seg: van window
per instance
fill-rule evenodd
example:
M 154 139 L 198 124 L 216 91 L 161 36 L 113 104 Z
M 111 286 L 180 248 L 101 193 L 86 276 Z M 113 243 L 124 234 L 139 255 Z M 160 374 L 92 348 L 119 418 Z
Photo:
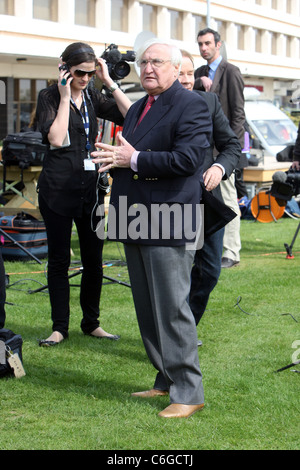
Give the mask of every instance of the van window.
M 260 133 L 266 141 L 270 146 L 277 145 L 287 145 L 294 142 L 296 138 L 296 132 L 295 128 L 292 123 L 288 120 L 256 120 L 252 121 L 255 126 Z

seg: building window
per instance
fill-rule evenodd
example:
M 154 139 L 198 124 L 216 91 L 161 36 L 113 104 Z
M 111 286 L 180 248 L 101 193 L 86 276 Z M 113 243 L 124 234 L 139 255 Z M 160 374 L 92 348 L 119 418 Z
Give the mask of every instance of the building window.
M 48 85 L 47 81 L 43 79 L 38 79 L 36 80 L 35 81 L 35 89 L 33 90 L 34 92 L 35 101 L 37 102 L 39 92 L 43 89 L 47 87 Z
M 0 0 L 0 14 L 7 15 L 14 15 L 14 0 Z
M 84 26 L 95 27 L 95 0 L 76 0 L 75 3 L 75 24 Z
M 273 32 L 271 34 L 271 54 L 273 55 L 277 55 L 277 34 Z
M 143 31 L 148 31 L 153 32 L 155 35 L 157 31 L 156 25 L 157 13 L 157 7 L 150 5 L 146 4 L 142 4 L 143 20 Z
M 33 18 L 42 20 L 53 21 L 58 21 L 58 7 L 57 0 L 33 0 Z
M 287 36 L 286 41 L 286 56 L 288 57 L 292 57 L 292 46 L 293 38 L 291 36 Z
M 195 21 L 195 37 L 196 39 L 198 37 L 198 33 L 205 28 L 206 28 L 206 20 L 204 17 L 197 15 L 193 15 L 193 17 Z
M 14 132 L 19 132 L 29 126 L 36 107 L 37 98 L 40 90 L 47 87 L 47 80 L 15 79 L 14 84 L 14 99 L 13 110 Z
M 182 14 L 179 12 L 175 10 L 169 10 L 170 15 L 171 27 L 171 39 L 180 40 L 184 39 L 183 38 L 182 29 L 182 22 L 183 24 L 182 18 Z
M 237 48 L 240 50 L 245 50 L 245 30 L 243 26 L 241 25 L 237 25 L 237 37 L 238 35 L 237 42 Z
M 221 39 L 221 41 L 226 41 L 226 22 L 220 21 L 216 21 L 217 28 L 216 29 L 220 35 Z
M 128 0 L 111 0 L 111 28 L 113 31 L 128 32 Z
M 261 53 L 262 51 L 262 34 L 261 30 L 255 29 L 254 28 L 255 40 L 255 52 Z

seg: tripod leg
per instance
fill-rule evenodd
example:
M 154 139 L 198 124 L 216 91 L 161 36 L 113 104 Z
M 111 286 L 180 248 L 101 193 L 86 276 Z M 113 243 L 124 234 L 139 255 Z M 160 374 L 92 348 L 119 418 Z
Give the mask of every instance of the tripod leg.
M 28 293 L 31 294 L 43 291 L 44 290 L 48 289 L 48 285 L 46 285 L 34 290 L 29 290 Z M 68 276 L 68 279 L 70 279 L 82 273 L 82 268 L 79 268 L 76 272 Z
M 131 285 L 127 283 L 120 281 L 111 277 L 105 276 L 103 276 L 103 278 L 108 280 L 112 283 L 116 283 L 127 287 L 131 288 Z M 37 293 L 42 291 L 48 289 L 48 285 L 46 285 L 34 290 L 29 290 L 28 293 L 31 294 Z M 84 268 L 79 268 L 76 272 L 68 276 L 68 279 L 70 279 L 82 273 L 82 269 Z
M 34 260 L 40 264 L 42 264 L 42 262 L 36 257 L 31 253 L 24 247 L 13 238 L 4 231 L 5 230 L 0 229 L 0 233 L 1 233 L 21 249 L 30 257 L 34 259 Z
M 131 287 L 131 285 L 127 283 L 120 281 L 114 278 L 109 277 L 105 275 L 103 275 L 103 278 L 108 280 L 112 282 L 110 283 L 115 283 L 128 287 L 132 288 Z
M 292 249 L 295 241 L 299 232 L 300 228 L 300 223 L 299 223 L 293 238 L 291 245 L 289 245 L 285 243 L 284 245 L 286 249 L 287 253 L 287 259 L 294 259 L 294 255 L 292 253 Z

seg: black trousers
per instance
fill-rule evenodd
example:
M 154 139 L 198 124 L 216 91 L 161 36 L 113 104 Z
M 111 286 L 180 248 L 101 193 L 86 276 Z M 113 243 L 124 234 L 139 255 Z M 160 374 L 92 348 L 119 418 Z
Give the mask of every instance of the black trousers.
M 243 173 L 243 169 L 236 169 L 235 172 L 235 185 L 237 192 L 238 199 L 248 195 L 247 189 L 244 180 Z
M 0 328 L 4 328 L 6 316 L 5 311 L 6 292 L 5 279 L 5 270 L 2 256 L 1 247 L 0 250 Z
M 196 325 L 199 323 L 205 311 L 210 295 L 217 283 L 221 272 L 221 262 L 223 246 L 224 228 L 222 228 L 210 236 L 205 240 L 202 248 L 196 251 L 193 267 L 191 273 L 191 286 L 189 299 L 189 303 L 195 319 Z
M 81 255 L 82 270 L 80 292 L 80 303 L 83 314 L 83 318 L 81 322 L 81 329 L 85 334 L 89 334 L 100 325 L 99 318 L 100 311 L 99 308 L 103 275 L 102 261 L 103 241 L 99 239 L 91 227 L 91 214 L 87 213 L 78 218 L 62 216 L 52 211 L 39 193 L 39 205 L 40 211 L 45 223 L 48 241 L 48 285 L 51 307 L 51 315 L 53 324 L 52 331 L 58 331 L 66 338 L 68 335 L 70 311 L 70 288 L 68 279 L 70 262 L 71 238 L 72 227 L 74 222 L 77 228 Z M 93 227 L 96 227 L 99 217 L 94 216 Z

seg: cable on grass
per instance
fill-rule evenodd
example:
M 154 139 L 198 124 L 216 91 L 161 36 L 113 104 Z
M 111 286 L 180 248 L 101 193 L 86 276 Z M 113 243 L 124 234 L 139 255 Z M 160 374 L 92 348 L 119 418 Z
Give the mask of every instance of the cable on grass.
M 273 371 L 277 373 L 283 371 L 292 367 L 293 366 L 300 364 L 300 360 L 299 360 L 281 368 L 275 371 Z M 240 307 L 240 303 L 243 297 L 239 296 L 235 305 L 234 306 L 234 307 L 238 306 L 240 310 L 244 313 L 248 315 L 254 315 L 255 317 L 255 314 L 249 313 L 244 310 Z M 288 313 L 280 314 L 282 315 L 290 315 L 298 324 L 298 321 L 292 314 Z M 300 371 L 298 370 L 293 369 L 292 371 L 296 373 L 300 373 Z
M 238 296 L 236 304 L 235 303 L 234 307 L 238 306 L 241 311 L 246 314 L 249 315 L 255 316 L 255 314 L 251 313 L 249 313 L 244 310 L 240 307 L 240 303 L 242 299 L 242 297 L 240 296 Z
M 282 313 L 284 314 L 280 314 L 284 316 L 284 315 L 288 315 L 292 317 L 294 320 L 294 321 L 298 323 L 298 321 L 292 314 L 288 313 Z
M 259 316 L 252 313 L 247 312 L 241 308 L 240 304 L 242 299 L 242 297 L 240 296 L 238 296 L 236 304 L 235 303 L 234 307 L 238 306 L 240 310 L 244 313 L 248 315 L 255 316 Z M 279 314 L 283 316 L 288 316 L 288 315 L 292 317 L 294 321 L 298 323 L 298 320 L 290 313 L 282 313 L 284 314 Z

